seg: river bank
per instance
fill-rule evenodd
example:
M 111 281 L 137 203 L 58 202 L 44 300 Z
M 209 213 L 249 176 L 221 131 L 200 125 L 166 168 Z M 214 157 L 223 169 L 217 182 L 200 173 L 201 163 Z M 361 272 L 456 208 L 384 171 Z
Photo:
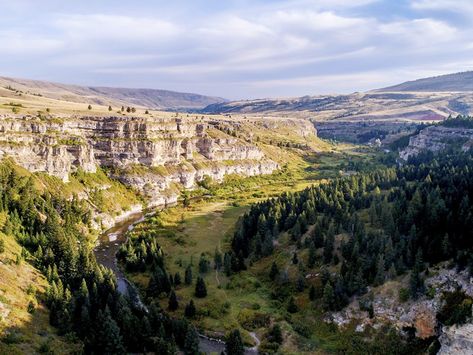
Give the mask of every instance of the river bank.
M 111 269 L 115 274 L 117 281 L 117 287 L 119 292 L 130 297 L 136 302 L 145 306 L 140 299 L 139 293 L 133 284 L 127 278 L 119 266 L 116 258 L 116 254 L 121 246 L 126 240 L 126 232 L 132 230 L 134 226 L 145 220 L 146 216 L 151 216 L 154 212 L 147 213 L 141 211 L 128 214 L 126 218 L 120 218 L 115 225 L 100 235 L 96 246 L 94 252 L 97 262 Z M 223 340 L 209 337 L 203 334 L 199 333 L 199 347 L 201 351 L 207 354 L 219 354 L 225 351 L 225 343 Z M 258 354 L 257 347 L 260 342 L 256 335 L 252 333 L 252 337 L 257 345 L 251 348 L 246 348 L 245 355 L 253 355 Z

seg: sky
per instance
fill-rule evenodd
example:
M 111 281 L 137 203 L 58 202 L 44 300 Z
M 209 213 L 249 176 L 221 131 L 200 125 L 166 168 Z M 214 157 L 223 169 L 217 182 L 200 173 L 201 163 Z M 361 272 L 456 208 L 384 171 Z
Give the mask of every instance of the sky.
M 255 98 L 284 97 L 364 91 L 423 77 L 469 70 L 473 70 L 473 0 L 187 0 L 147 0 L 123 1 L 115 0 L 75 1 L 53 0 L 0 0 L 0 75 L 83 85 L 164 89 L 218 96 L 233 100 Z

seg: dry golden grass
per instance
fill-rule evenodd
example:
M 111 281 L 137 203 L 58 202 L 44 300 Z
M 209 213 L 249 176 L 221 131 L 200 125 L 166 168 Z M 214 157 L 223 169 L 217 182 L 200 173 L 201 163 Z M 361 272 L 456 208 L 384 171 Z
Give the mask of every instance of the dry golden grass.
M 49 313 L 44 304 L 47 282 L 42 274 L 26 261 L 16 264 L 17 256 L 21 254 L 21 248 L 13 237 L 0 233 L 0 237 L 5 243 L 5 252 L 0 255 L 0 354 L 30 354 L 37 353 L 42 345 L 44 349 L 48 347 L 56 354 L 63 354 L 72 352 L 78 346 L 73 344 L 66 344 L 64 340 L 56 335 L 57 331 L 49 325 Z M 28 312 L 28 306 L 30 302 L 34 305 L 35 309 L 32 313 Z

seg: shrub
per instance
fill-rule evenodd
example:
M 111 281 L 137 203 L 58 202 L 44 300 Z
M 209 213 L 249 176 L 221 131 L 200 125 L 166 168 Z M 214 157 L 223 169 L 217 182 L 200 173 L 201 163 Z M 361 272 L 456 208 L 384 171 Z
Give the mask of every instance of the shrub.
M 402 303 L 404 303 L 408 301 L 410 297 L 410 295 L 409 290 L 405 288 L 401 288 L 399 291 L 399 301 Z
M 449 326 L 456 324 L 465 324 L 472 315 L 472 311 L 473 299 L 460 290 L 457 290 L 453 292 L 444 293 L 443 297 L 444 304 L 442 308 L 437 315 L 437 319 L 445 325 Z

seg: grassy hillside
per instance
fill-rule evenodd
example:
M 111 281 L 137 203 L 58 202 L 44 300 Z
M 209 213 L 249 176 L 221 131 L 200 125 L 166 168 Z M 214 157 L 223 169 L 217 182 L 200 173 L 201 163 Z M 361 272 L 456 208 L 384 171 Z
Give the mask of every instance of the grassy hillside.
M 49 325 L 49 313 L 44 303 L 46 289 L 48 284 L 44 276 L 27 261 L 32 257 L 28 256 L 24 260 L 24 251 L 12 237 L 0 232 L 0 239 L 4 245 L 4 250 L 0 255 L 0 354 L 28 354 L 51 351 L 55 354 L 69 354 L 80 349 L 79 345 L 56 335 L 57 331 Z M 0 231 L 3 227 L 6 217 L 4 214 L 0 214 Z
M 114 88 L 108 87 L 91 87 L 63 84 L 43 81 L 0 77 L 0 86 L 25 95 L 33 95 L 50 99 L 107 106 L 134 106 L 165 110 L 168 109 L 195 109 L 202 108 L 210 104 L 224 101 L 224 99 L 196 94 L 153 89 Z

